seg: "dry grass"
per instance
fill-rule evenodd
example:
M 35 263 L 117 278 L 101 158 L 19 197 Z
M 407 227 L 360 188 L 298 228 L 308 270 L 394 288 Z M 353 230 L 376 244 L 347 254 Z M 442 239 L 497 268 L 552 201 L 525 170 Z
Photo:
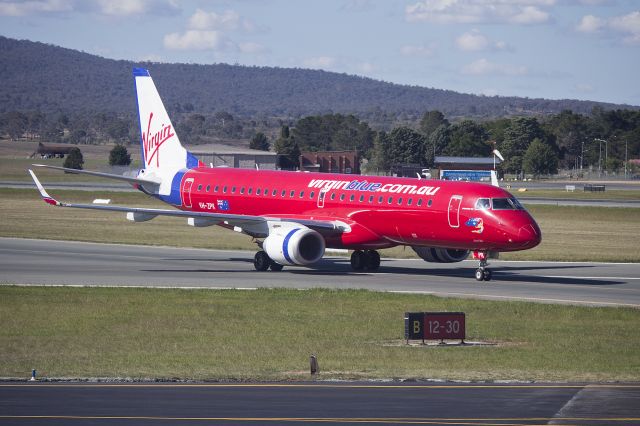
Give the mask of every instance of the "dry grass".
M 358 291 L 314 290 L 260 290 L 256 291 L 87 288 L 8 287 L 0 286 L 0 376 L 27 377 L 33 367 L 44 377 L 103 377 L 220 379 L 307 380 L 309 354 L 317 353 L 323 378 L 432 378 L 470 380 L 506 379 L 556 381 L 638 380 L 637 343 L 640 339 L 640 311 L 634 309 L 563 306 L 516 302 L 498 302 L 439 298 L 423 295 L 405 295 Z M 495 346 L 473 347 L 422 347 L 387 344 L 402 340 L 404 311 L 465 311 L 467 315 L 467 339 L 502 342 Z

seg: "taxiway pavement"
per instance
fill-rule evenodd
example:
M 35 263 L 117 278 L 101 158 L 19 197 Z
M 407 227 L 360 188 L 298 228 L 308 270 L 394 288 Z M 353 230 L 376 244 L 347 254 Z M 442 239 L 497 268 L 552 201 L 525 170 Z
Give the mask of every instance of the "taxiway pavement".
M 290 384 L 266 383 L 221 384 L 61 383 L 0 383 L 0 423 L 7 425 L 68 425 L 72 424 L 93 425 L 131 424 L 136 425 L 215 424 L 378 424 L 537 425 L 542 424 L 603 425 L 607 424 L 630 425 L 640 423 L 640 385 L 611 384 L 597 385 L 565 384 L 512 384 L 342 383 L 319 382 Z
M 192 249 L 8 238 L 0 238 L 0 284 L 49 285 L 169 287 L 196 288 L 256 288 L 260 287 L 304 289 L 321 287 L 432 294 L 447 297 L 464 297 L 500 300 L 520 300 L 553 303 L 640 307 L 640 264 L 570 262 L 518 262 L 492 261 L 493 280 L 489 282 L 477 282 L 473 277 L 477 262 L 467 261 L 456 264 L 437 264 L 408 259 L 383 259 L 380 270 L 376 273 L 351 271 L 348 257 L 330 257 L 322 261 L 314 268 L 286 267 L 280 272 L 256 272 L 253 267 L 253 252 Z

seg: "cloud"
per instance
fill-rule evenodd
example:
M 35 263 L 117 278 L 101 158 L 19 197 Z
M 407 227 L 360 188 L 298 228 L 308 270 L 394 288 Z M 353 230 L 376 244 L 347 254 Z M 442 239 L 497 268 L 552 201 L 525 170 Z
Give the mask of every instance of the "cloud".
M 0 16 L 25 16 L 39 14 L 45 14 L 65 12 L 92 13 L 107 16 L 113 16 L 122 17 L 145 14 L 149 14 L 160 15 L 170 13 L 175 13 L 179 8 L 174 0 L 90 0 L 46 0 L 6 1 L 0 0 Z
M 583 16 L 580 22 L 576 27 L 576 30 L 580 32 L 591 33 L 599 31 L 605 24 L 604 20 L 592 15 Z
M 635 11 L 626 15 L 612 18 L 609 22 L 609 27 L 614 30 L 626 34 L 624 42 L 631 44 L 640 44 L 640 11 Z
M 476 75 L 483 75 L 487 74 L 515 76 L 521 75 L 525 75 L 529 72 L 525 66 L 518 66 L 507 64 L 502 64 L 494 63 L 484 58 L 482 58 L 467 65 L 462 69 L 463 74 Z
M 608 35 L 622 35 L 622 41 L 627 44 L 634 45 L 640 45 L 640 11 L 634 11 L 624 15 L 605 19 L 590 15 L 583 16 L 580 22 L 576 27 L 577 31 L 585 33 L 605 33 Z
M 232 10 L 228 10 L 220 14 L 213 12 L 207 12 L 201 9 L 197 9 L 195 13 L 190 17 L 188 25 L 190 29 L 199 30 L 218 30 L 233 31 L 237 30 L 252 31 L 255 27 L 253 23 L 247 19 L 243 18 L 236 12 Z
M 171 33 L 164 36 L 164 45 L 167 49 L 178 50 L 215 50 L 221 48 L 223 45 L 223 37 L 218 31 L 207 31 L 189 30 L 182 34 L 178 33 Z
M 328 56 L 320 56 L 308 58 L 303 60 L 303 64 L 305 67 L 322 69 L 329 68 L 333 67 L 336 63 L 336 58 Z
M 464 33 L 456 38 L 456 46 L 463 51 L 473 51 L 496 50 L 510 50 L 509 45 L 503 41 L 494 42 L 482 34 L 476 29 L 472 30 L 472 31 Z
M 555 4 L 555 0 L 486 0 L 482 1 L 472 0 L 423 0 L 405 7 L 405 19 L 409 22 L 428 22 L 446 24 L 452 23 L 463 24 L 500 23 L 523 25 L 541 24 L 551 21 L 551 16 L 545 9 Z
M 46 13 L 65 12 L 73 10 L 73 3 L 69 0 L 35 0 L 31 1 L 0 1 L 0 16 L 24 16 L 36 14 Z
M 429 57 L 433 55 L 435 51 L 435 45 L 432 43 L 428 45 L 405 45 L 400 48 L 400 53 L 405 56 L 425 57 Z
M 481 34 L 476 30 L 465 33 L 459 36 L 456 40 L 456 44 L 459 49 L 466 51 L 476 51 L 485 50 L 489 45 L 489 40 L 485 36 Z
M 164 38 L 164 47 L 173 50 L 217 50 L 232 49 L 247 54 L 254 54 L 266 52 L 266 48 L 261 44 L 249 41 L 245 41 L 237 43 L 229 38 L 228 32 L 250 32 L 255 29 L 255 25 L 232 10 L 228 10 L 222 13 L 208 12 L 202 9 L 197 9 L 187 22 L 187 28 L 183 33 L 177 32 L 166 34 Z

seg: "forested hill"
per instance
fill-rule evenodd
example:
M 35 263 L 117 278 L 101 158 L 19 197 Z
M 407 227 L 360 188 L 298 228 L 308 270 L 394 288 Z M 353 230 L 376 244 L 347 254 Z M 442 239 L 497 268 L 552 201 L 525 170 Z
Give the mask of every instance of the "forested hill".
M 42 43 L 0 37 L 0 112 L 38 110 L 45 112 L 108 112 L 131 113 L 136 109 L 131 71 L 134 66 L 148 67 L 169 109 L 207 113 L 215 111 L 226 111 L 239 116 L 273 116 L 294 117 L 328 112 L 353 113 L 368 116 L 384 113 L 418 115 L 427 110 L 440 110 L 448 116 L 489 117 L 512 115 L 557 113 L 567 108 L 579 113 L 588 113 L 597 105 L 607 109 L 620 108 L 624 106 L 587 101 L 534 99 L 511 97 L 488 97 L 471 95 L 445 90 L 393 84 L 350 75 L 321 71 L 266 67 L 252 67 L 222 64 L 206 65 L 183 64 L 135 63 L 130 61 L 106 59 L 98 56 Z

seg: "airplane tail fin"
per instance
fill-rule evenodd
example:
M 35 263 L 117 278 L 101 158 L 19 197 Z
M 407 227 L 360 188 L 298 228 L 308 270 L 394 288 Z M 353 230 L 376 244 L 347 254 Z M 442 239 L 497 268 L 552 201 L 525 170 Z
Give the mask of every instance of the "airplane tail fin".
M 165 182 L 170 182 L 174 175 L 181 169 L 190 168 L 202 165 L 197 158 L 186 150 L 181 143 L 148 70 L 143 68 L 133 68 L 133 74 L 135 83 L 141 132 L 141 145 L 144 174 L 158 178 Z

